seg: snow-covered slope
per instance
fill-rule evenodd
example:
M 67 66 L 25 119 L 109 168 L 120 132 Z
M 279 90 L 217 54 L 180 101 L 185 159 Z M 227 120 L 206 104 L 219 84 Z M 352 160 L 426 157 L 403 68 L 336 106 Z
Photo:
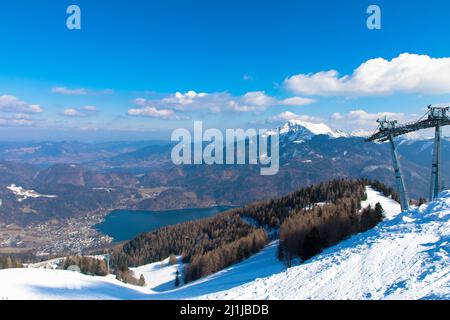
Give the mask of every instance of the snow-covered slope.
M 149 264 L 135 268 L 131 268 L 136 278 L 140 278 L 141 274 L 144 278 L 146 283 L 146 287 L 158 292 L 166 291 L 171 289 L 175 289 L 175 284 L 176 272 L 179 271 L 179 278 L 182 282 L 183 268 L 181 257 L 177 257 L 177 264 L 171 265 L 168 258 L 160 262 Z
M 384 195 L 370 187 L 366 187 L 367 199 L 361 203 L 361 208 L 366 208 L 370 205 L 373 209 L 377 203 L 381 204 L 384 210 L 384 215 L 388 221 L 396 217 L 401 211 L 400 204 L 393 200 L 384 196 Z
M 300 266 L 294 267 L 286 271 L 233 289 L 228 291 L 205 297 L 211 299 L 365 299 L 450 299 L 450 191 L 446 191 L 435 201 L 410 212 L 403 213 L 383 222 L 373 230 L 352 237 Z
M 254 256 L 242 262 L 215 274 L 184 286 L 174 289 L 175 267 L 167 265 L 166 261 L 147 265 L 134 269 L 136 274 L 143 274 L 148 282 L 145 288 L 127 285 L 117 280 L 113 276 L 103 277 L 92 277 L 69 271 L 31 268 L 27 269 L 14 269 L 0 270 L 0 298 L 15 299 L 143 299 L 195 299 L 231 289 L 259 278 L 267 277 L 280 272 L 286 268 L 276 259 L 277 242 L 275 242 Z
M 398 214 L 400 205 L 389 199 L 368 188 L 368 199 L 363 205 L 374 204 L 379 201 L 386 210 L 387 219 L 374 229 L 355 236 L 327 250 L 306 263 L 286 270 L 276 258 L 277 242 L 272 243 L 260 253 L 240 263 L 218 273 L 176 289 L 172 285 L 176 266 L 168 266 L 165 262 L 141 267 L 135 270 L 150 279 L 148 288 L 139 288 L 126 285 L 110 277 L 91 277 L 67 271 L 35 269 L 17 269 L 0 271 L 0 296 L 12 299 L 22 298 L 69 299 L 287 299 L 450 299 L 450 191 L 443 192 L 436 201 L 409 212 Z
M 291 132 L 297 132 L 306 136 L 315 135 L 328 135 L 332 137 L 338 137 L 341 135 L 329 128 L 326 124 L 320 123 L 312 123 L 304 121 L 296 120 L 291 120 L 286 123 L 280 128 L 280 134 Z
M 346 137 L 349 136 L 345 133 L 340 131 L 335 131 L 330 128 L 324 123 L 314 123 L 298 120 L 290 120 L 279 128 L 278 128 L 281 138 L 296 143 L 300 143 L 311 139 L 315 136 L 320 135 L 326 135 L 332 138 Z M 270 131 L 266 134 L 272 134 L 276 131 Z
M 55 299 L 81 300 L 90 299 L 139 299 L 145 296 L 148 291 L 147 289 L 124 284 L 116 280 L 114 276 L 102 277 L 93 277 L 84 275 L 71 271 L 29 268 L 25 269 L 9 269 L 0 271 L 0 299 L 17 300 L 27 299 L 25 300 L 42 299 L 46 300 Z

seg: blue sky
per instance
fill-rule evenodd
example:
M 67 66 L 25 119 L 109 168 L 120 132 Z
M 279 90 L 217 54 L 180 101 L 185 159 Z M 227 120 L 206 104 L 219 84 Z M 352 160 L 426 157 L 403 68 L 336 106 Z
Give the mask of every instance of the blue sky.
M 422 115 L 427 104 L 450 102 L 450 56 L 448 40 L 450 3 L 444 0 L 413 1 L 355 0 L 336 1 L 330 0 L 302 1 L 243 0 L 137 1 L 100 0 L 44 1 L 16 0 L 0 4 L 0 36 L 3 45 L 0 54 L 0 139 L 76 139 L 97 140 L 120 139 L 168 139 L 173 128 L 192 127 L 193 120 L 204 120 L 207 125 L 221 128 L 232 127 L 272 127 L 287 119 L 298 119 L 316 122 L 325 122 L 334 128 L 350 131 L 369 130 L 378 116 L 387 115 L 406 121 Z M 378 4 L 382 13 L 382 30 L 369 30 L 366 26 L 366 9 L 371 4 Z M 69 31 L 66 27 L 66 9 L 71 3 L 81 7 L 82 29 Z

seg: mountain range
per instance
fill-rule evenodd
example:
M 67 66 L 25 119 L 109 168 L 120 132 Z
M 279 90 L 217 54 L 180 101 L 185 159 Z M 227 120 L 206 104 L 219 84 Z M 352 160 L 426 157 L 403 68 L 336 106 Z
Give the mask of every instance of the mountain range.
M 337 178 L 362 177 L 378 180 L 390 186 L 395 186 L 390 152 L 387 144 L 367 143 L 363 138 L 332 130 L 326 124 L 316 124 L 293 120 L 280 127 L 280 172 L 274 176 L 260 176 L 259 166 L 243 165 L 188 165 L 176 166 L 171 162 L 170 155 L 173 144 L 166 142 L 117 142 L 94 144 L 76 142 L 0 143 L 0 221 L 4 223 L 14 223 L 24 224 L 61 217 L 77 216 L 100 210 L 106 211 L 120 207 L 150 210 L 178 209 L 189 207 L 205 207 L 219 204 L 232 205 L 244 205 L 255 201 L 277 197 L 309 185 Z M 426 197 L 428 193 L 433 141 L 400 139 L 397 143 L 407 188 L 412 198 Z M 13 184 L 43 195 L 54 195 L 54 198 L 29 197 L 20 201 L 18 195 L 7 188 Z M 444 169 L 450 167 L 450 141 L 446 138 L 443 143 L 443 174 L 445 181 L 450 181 L 450 172 Z

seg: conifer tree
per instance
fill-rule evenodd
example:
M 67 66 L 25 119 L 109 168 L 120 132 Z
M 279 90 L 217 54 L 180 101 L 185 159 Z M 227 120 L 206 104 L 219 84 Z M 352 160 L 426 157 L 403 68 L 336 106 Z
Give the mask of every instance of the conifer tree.
M 384 210 L 379 202 L 377 204 L 376 202 L 375 209 L 376 213 L 380 215 L 383 215 L 384 211 Z
M 179 287 L 180 283 L 179 275 L 179 271 L 177 269 L 176 274 L 175 283 L 175 287 Z
M 176 256 L 173 254 L 171 254 L 169 258 L 169 265 L 175 265 L 177 262 Z
M 141 273 L 140 279 L 139 277 L 138 285 L 144 287 L 146 284 L 146 282 L 144 277 Z

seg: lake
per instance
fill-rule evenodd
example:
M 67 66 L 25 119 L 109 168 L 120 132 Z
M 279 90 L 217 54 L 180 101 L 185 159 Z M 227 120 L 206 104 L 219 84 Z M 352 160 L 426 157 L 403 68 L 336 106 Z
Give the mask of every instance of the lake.
M 95 229 L 106 235 L 113 237 L 115 242 L 129 240 L 142 233 L 156 230 L 162 227 L 173 225 L 189 221 L 197 220 L 213 216 L 230 209 L 234 207 L 226 206 L 216 206 L 216 207 L 193 209 L 185 209 L 162 211 L 143 211 L 121 210 L 112 211 L 105 219 L 102 223 L 96 225 Z

